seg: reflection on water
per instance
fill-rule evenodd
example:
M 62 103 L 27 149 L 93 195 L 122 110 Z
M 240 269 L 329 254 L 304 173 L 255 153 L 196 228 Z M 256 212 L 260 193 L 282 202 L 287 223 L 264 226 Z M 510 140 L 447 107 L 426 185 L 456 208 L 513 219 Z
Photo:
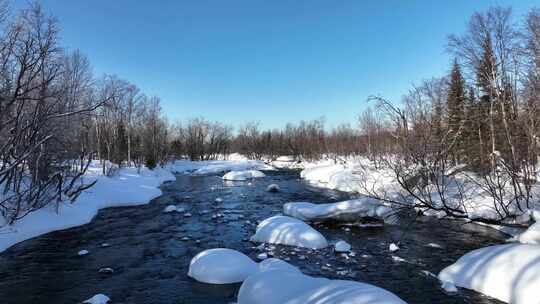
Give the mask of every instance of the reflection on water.
M 176 181 L 163 186 L 164 195 L 144 206 L 103 209 L 89 225 L 52 233 L 18 244 L 0 255 L 0 298 L 5 303 L 77 303 L 97 293 L 105 293 L 116 303 L 234 303 L 239 285 L 208 285 L 195 282 L 186 276 L 190 259 L 205 248 L 225 247 L 240 250 L 254 259 L 259 252 L 247 240 L 255 230 L 256 222 L 280 212 L 283 204 L 289 201 L 329 202 L 350 198 L 346 194 L 315 188 L 302 182 L 296 172 L 268 172 L 267 177 L 250 182 L 224 183 L 219 176 L 194 177 L 179 174 Z M 428 272 L 435 274 L 467 251 L 502 241 L 502 235 L 484 227 L 446 222 L 434 224 L 432 219 L 423 218 L 413 224 L 407 219 L 402 219 L 400 225 L 375 228 L 341 227 L 327 224 L 315 226 L 330 242 L 344 240 L 352 245 L 355 256 L 347 257 L 334 254 L 330 248 L 316 251 L 279 246 L 267 246 L 267 250 L 277 257 L 285 259 L 310 275 L 355 280 L 374 284 L 394 292 L 409 303 L 500 303 L 464 289 L 458 295 L 448 296 L 439 288 L 439 284 Z M 193 215 L 187 218 L 181 213 L 162 213 L 163 208 L 170 204 L 177 204 Z M 401 239 L 401 250 L 393 254 L 388 251 L 388 244 Z M 267 193 L 265 188 L 272 183 L 278 184 L 281 192 Z M 114 268 L 114 274 L 97 273 L 102 266 Z M 79 257 L 77 252 L 83 249 L 91 251 L 87 256 Z M 101 247 L 106 241 L 111 247 Z

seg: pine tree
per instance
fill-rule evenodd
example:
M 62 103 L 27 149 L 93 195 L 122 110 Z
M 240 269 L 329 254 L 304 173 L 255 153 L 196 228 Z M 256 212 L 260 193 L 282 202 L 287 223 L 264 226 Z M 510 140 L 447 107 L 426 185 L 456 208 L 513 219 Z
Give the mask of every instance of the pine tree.
M 453 65 L 450 75 L 450 81 L 447 99 L 448 118 L 449 136 L 449 143 L 453 145 L 453 149 L 454 161 L 460 161 L 460 156 L 463 152 L 463 125 L 465 118 L 465 109 L 464 109 L 466 100 L 465 81 L 462 75 L 457 59 L 455 59 Z
M 482 119 L 480 123 L 485 124 L 489 127 L 489 133 L 485 135 L 489 138 L 489 150 L 484 152 L 490 152 L 491 164 L 491 169 L 494 170 L 495 166 L 495 153 L 496 153 L 499 140 L 497 138 L 498 123 L 497 114 L 498 103 L 496 91 L 497 70 L 496 63 L 496 58 L 493 49 L 492 41 L 489 33 L 484 39 L 482 45 L 482 56 L 476 69 L 477 85 L 483 94 L 480 98 L 480 105 L 482 109 L 487 108 L 486 119 Z

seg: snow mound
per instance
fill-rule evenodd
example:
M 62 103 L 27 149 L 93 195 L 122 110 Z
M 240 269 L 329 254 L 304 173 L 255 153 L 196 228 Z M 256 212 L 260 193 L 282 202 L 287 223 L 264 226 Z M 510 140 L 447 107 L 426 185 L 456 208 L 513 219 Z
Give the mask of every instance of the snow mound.
M 246 170 L 242 171 L 231 171 L 226 174 L 222 177 L 224 179 L 222 180 L 237 181 L 245 181 L 249 179 L 266 177 L 264 176 L 266 175 L 262 172 L 257 170 Z
M 305 223 L 297 219 L 291 217 L 278 215 L 269 218 L 261 222 L 257 227 L 255 235 L 251 237 L 251 241 L 255 242 L 279 244 L 316 249 L 327 247 L 328 243 L 324 236 L 314 229 Z
M 517 239 L 520 243 L 527 244 L 531 244 L 540 245 L 540 222 L 537 222 L 532 225 L 525 231 L 518 236 L 517 235 Z
M 367 198 L 363 198 L 332 203 L 320 204 L 316 204 L 305 202 L 292 202 L 284 204 L 283 208 L 284 214 L 306 221 L 319 221 L 330 220 L 350 222 L 354 222 L 364 218 L 375 218 L 383 221 L 389 224 L 396 223 L 396 218 L 395 213 L 392 208 L 385 205 L 375 200 Z
M 109 301 L 110 303 L 110 298 L 103 294 L 97 294 L 92 297 L 88 299 L 83 302 L 85 304 L 107 304 Z
M 331 280 L 323 278 L 314 278 L 303 274 L 297 270 L 293 265 L 289 268 L 269 269 L 259 272 L 248 277 L 241 286 L 238 296 L 238 304 L 369 304 L 379 303 L 392 304 L 404 304 L 405 302 L 386 290 L 367 284 L 350 281 L 336 280 Z M 281 263 L 288 264 L 285 262 L 281 261 Z
M 165 208 L 164 208 L 163 212 L 165 213 L 169 213 L 177 211 L 177 207 L 174 205 L 169 205 Z
M 540 290 L 540 246 L 527 244 L 507 244 L 487 247 L 472 251 L 463 256 L 455 263 L 447 267 L 440 272 L 438 276 L 444 287 L 454 285 L 474 290 L 505 302 L 516 304 L 531 304 L 538 303 L 538 290 Z
M 242 253 L 235 250 L 223 248 L 216 248 L 203 251 L 196 255 L 191 261 L 189 266 L 188 275 L 199 282 L 214 284 L 226 284 L 242 282 L 250 275 L 258 271 L 258 265 L 247 256 Z
M 334 246 L 335 253 L 336 252 L 340 253 L 349 252 L 351 249 L 351 245 L 344 241 L 338 241 Z
M 270 271 L 295 272 L 300 273 L 300 270 L 294 266 L 282 260 L 275 258 L 269 258 L 259 263 L 259 272 Z
M 279 185 L 275 184 L 270 184 L 266 189 L 267 192 L 279 192 L 280 190 L 280 189 Z
M 394 243 L 391 243 L 389 246 L 389 251 L 391 252 L 395 252 L 399 250 L 400 249 L 399 246 Z

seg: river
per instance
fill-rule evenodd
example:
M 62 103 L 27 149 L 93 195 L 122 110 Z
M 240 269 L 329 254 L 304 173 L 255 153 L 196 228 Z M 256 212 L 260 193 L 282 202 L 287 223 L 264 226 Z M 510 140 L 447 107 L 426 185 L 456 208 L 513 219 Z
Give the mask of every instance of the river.
M 250 182 L 226 183 L 218 176 L 194 176 L 179 174 L 176 181 L 162 185 L 163 195 L 146 205 L 103 209 L 90 224 L 66 230 L 54 232 L 20 243 L 0 254 L 0 302 L 12 304 L 61 303 L 79 303 L 97 293 L 105 293 L 116 303 L 234 303 L 239 285 L 209 285 L 195 282 L 186 275 L 191 258 L 202 250 L 219 247 L 235 249 L 255 258 L 259 252 L 248 239 L 254 232 L 257 222 L 280 212 L 283 204 L 292 201 L 328 202 L 351 198 L 347 194 L 313 187 L 299 178 L 298 172 L 290 171 L 267 172 L 267 177 Z M 460 289 L 459 293 L 452 295 L 445 294 L 437 280 L 426 272 L 436 273 L 470 250 L 503 242 L 504 235 L 483 226 L 424 218 L 412 222 L 409 218 L 402 218 L 399 225 L 375 228 L 343 227 L 332 225 L 318 225 L 314 226 L 331 242 L 343 239 L 352 245 L 355 256 L 346 258 L 333 252 L 331 248 L 316 251 L 278 246 L 269 249 L 276 257 L 284 259 L 297 266 L 306 274 L 331 278 L 354 280 L 373 284 L 391 291 L 409 303 L 501 303 L 474 292 Z M 184 207 L 193 216 L 187 217 L 181 213 L 163 213 L 163 209 L 171 203 Z M 392 254 L 388 250 L 389 243 L 399 241 L 401 250 Z M 272 183 L 279 184 L 281 192 L 267 193 L 265 188 Z M 110 267 L 115 271 L 111 274 L 98 273 L 99 268 Z M 88 255 L 78 256 L 77 251 L 88 250 Z M 215 202 L 215 198 L 221 198 L 223 202 Z

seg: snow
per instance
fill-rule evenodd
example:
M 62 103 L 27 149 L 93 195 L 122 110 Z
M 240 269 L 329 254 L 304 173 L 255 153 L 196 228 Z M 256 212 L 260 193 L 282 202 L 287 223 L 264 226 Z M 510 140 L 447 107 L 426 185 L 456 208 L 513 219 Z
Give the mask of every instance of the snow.
M 257 255 L 257 259 L 263 261 L 261 260 L 266 260 L 268 258 L 268 254 L 266 253 L 261 253 Z
M 538 290 L 540 290 L 540 245 L 518 244 L 497 245 L 474 250 L 461 257 L 458 261 L 442 270 L 438 276 L 443 285 L 449 286 L 453 285 L 473 290 L 508 303 L 519 304 L 538 304 Z
M 191 261 L 189 267 L 188 275 L 199 282 L 215 284 L 226 284 L 242 282 L 250 275 L 258 271 L 258 265 L 247 256 L 240 252 L 231 249 L 221 248 L 216 248 L 203 251 L 196 255 Z
M 119 169 L 116 175 L 109 177 L 101 173 L 102 168 L 98 161 L 92 161 L 84 177 L 84 182 L 98 181 L 93 187 L 81 193 L 79 197 L 75 203 L 61 202 L 57 213 L 54 206 L 45 207 L 29 214 L 12 225 L 0 228 L 0 252 L 19 242 L 53 231 L 66 229 L 86 224 L 92 220 L 100 209 L 117 206 L 139 205 L 148 203 L 152 199 L 161 195 L 162 193 L 159 187 L 163 182 L 176 179 L 168 170 L 159 167 L 151 170 L 144 167 L 139 170 L 133 167 Z
M 357 199 L 344 201 L 334 203 L 316 204 L 305 202 L 292 202 L 284 204 L 283 209 L 284 214 L 306 221 L 315 221 L 332 220 L 339 221 L 354 222 L 366 217 L 379 219 L 387 223 L 394 223 L 396 219 L 393 209 L 376 200 L 368 198 Z
M 231 171 L 225 174 L 222 178 L 223 180 L 236 181 L 245 181 L 249 179 L 260 178 L 265 177 L 265 175 L 263 172 L 256 170 L 245 170 L 243 171 Z
M 395 252 L 399 250 L 400 249 L 395 243 L 391 243 L 389 246 L 389 251 L 391 252 Z
M 167 168 L 173 172 L 180 173 L 190 173 L 194 175 L 216 175 L 225 173 L 231 171 L 259 170 L 275 170 L 275 168 L 266 164 L 262 161 L 256 160 L 248 160 L 245 158 L 234 153 L 233 155 L 229 156 L 229 160 L 194 161 L 183 160 L 179 160 L 167 165 Z
M 300 270 L 294 266 L 282 260 L 275 258 L 269 258 L 259 263 L 259 267 L 258 272 L 271 271 L 292 272 L 300 273 Z
M 451 293 L 458 292 L 458 290 L 456 286 L 453 283 L 449 282 L 444 282 L 441 284 L 441 288 L 447 292 Z
M 429 243 L 425 245 L 427 246 L 426 247 L 436 248 L 438 249 L 442 249 L 444 248 L 440 245 L 436 243 Z
M 331 158 L 326 156 L 320 161 L 303 161 L 297 166 L 302 168 L 301 177 L 316 186 L 341 191 L 380 197 L 386 200 L 403 201 L 409 197 L 411 204 L 417 202 L 398 184 L 395 172 L 388 167 L 380 164 L 377 165 L 364 157 Z M 473 172 L 467 171 L 465 165 L 461 164 L 448 168 L 445 173 L 445 182 L 444 186 L 446 198 L 457 198 L 444 201 L 449 207 L 465 211 L 470 219 L 486 219 L 495 221 L 500 219 L 500 206 L 495 205 L 493 196 L 489 191 L 484 178 L 479 176 Z M 526 223 L 534 216 L 534 212 L 540 213 L 538 203 L 525 206 L 518 206 L 514 203 L 506 207 L 511 215 L 516 217 L 512 220 L 508 220 L 508 223 Z M 437 208 L 444 205 L 435 185 L 430 183 L 422 189 L 424 193 Z M 505 185 L 504 194 L 504 201 L 512 201 L 512 183 L 508 181 L 509 177 L 502 176 Z M 514 235 L 522 231 L 504 226 L 489 225 L 492 227 L 510 235 Z M 430 216 L 445 217 L 446 212 L 438 210 L 423 209 L 424 214 Z M 532 190 L 534 197 L 540 195 L 540 183 L 536 183 Z M 405 169 L 407 174 L 414 175 L 418 167 L 412 166 Z
M 518 234 L 517 239 L 520 243 L 527 244 L 531 244 L 540 245 L 540 222 L 537 222 L 532 225 L 525 231 L 519 235 Z
M 174 205 L 168 205 L 163 211 L 164 213 L 168 213 L 175 212 L 177 211 L 177 207 Z
M 300 272 L 294 266 L 282 267 L 262 269 L 258 272 L 248 277 L 241 286 L 238 295 L 238 304 L 373 304 L 377 303 L 394 304 L 404 304 L 405 302 L 386 290 L 368 284 L 341 280 L 331 280 L 323 278 L 316 278 L 305 275 Z M 280 265 L 289 264 L 280 260 Z
M 97 294 L 92 297 L 88 299 L 83 302 L 85 304 L 106 304 L 111 301 L 110 300 L 106 295 L 102 294 Z
M 336 252 L 340 253 L 349 252 L 351 249 L 351 245 L 344 241 L 338 241 L 334 246 L 335 253 Z
M 275 160 L 271 162 L 272 166 L 273 166 L 280 169 L 298 169 L 302 168 L 302 164 L 301 162 L 297 162 L 293 156 L 280 156 Z
M 279 244 L 316 249 L 327 247 L 328 243 L 324 236 L 304 222 L 294 218 L 286 216 L 277 215 L 264 220 L 257 227 L 255 235 L 251 236 L 251 241 L 255 242 Z
M 323 165 L 319 166 L 315 166 L 311 168 L 304 169 L 301 173 L 301 177 L 312 182 L 320 183 L 324 183 L 328 184 L 332 178 L 333 175 L 345 169 L 343 165 Z
M 106 274 L 110 274 L 114 273 L 114 269 L 113 269 L 109 267 L 103 267 L 98 270 L 99 273 Z

